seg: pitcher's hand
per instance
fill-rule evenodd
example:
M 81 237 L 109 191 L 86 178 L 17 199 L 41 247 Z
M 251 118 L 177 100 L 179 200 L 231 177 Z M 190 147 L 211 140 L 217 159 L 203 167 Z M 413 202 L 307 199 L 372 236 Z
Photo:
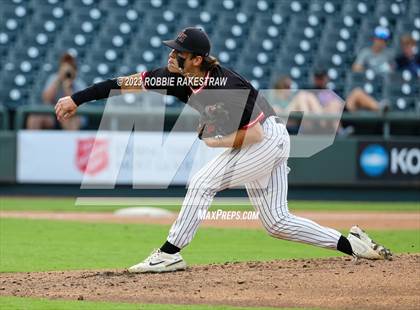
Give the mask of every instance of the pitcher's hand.
M 66 96 L 59 99 L 55 107 L 56 116 L 58 121 L 68 120 L 70 118 L 76 113 L 78 107 L 74 102 L 70 96 Z

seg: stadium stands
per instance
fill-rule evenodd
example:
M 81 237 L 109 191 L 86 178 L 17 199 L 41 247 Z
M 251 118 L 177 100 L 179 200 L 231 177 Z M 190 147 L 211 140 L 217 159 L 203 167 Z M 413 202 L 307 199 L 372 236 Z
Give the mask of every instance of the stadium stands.
M 162 39 L 172 38 L 179 30 L 188 25 L 200 26 L 208 32 L 213 42 L 213 54 L 225 65 L 243 74 L 258 88 L 269 88 L 278 76 L 288 74 L 300 88 L 309 84 L 311 74 L 315 66 L 327 67 L 332 84 L 339 95 L 344 96 L 354 87 L 361 87 L 378 100 L 387 100 L 393 110 L 410 111 L 420 111 L 419 92 L 419 78 L 405 72 L 384 76 L 374 76 L 371 72 L 351 73 L 351 65 L 359 49 L 368 45 L 375 25 L 387 26 L 392 32 L 391 48 L 398 51 L 400 35 L 410 33 L 417 43 L 420 39 L 420 2 L 416 0 L 297 0 L 286 1 L 264 0 L 86 0 L 4 0 L 1 5 L 0 16 L 0 103 L 10 110 L 29 103 L 38 103 L 43 85 L 48 75 L 56 69 L 59 56 L 66 50 L 77 56 L 80 68 L 79 74 L 88 83 L 111 77 L 164 65 L 168 50 L 160 44 Z

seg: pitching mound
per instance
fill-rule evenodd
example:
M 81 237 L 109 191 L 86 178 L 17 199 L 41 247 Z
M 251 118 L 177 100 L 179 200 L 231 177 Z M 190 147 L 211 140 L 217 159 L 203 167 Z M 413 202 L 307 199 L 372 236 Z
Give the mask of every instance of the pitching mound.
M 65 271 L 51 272 L 5 273 L 1 274 L 0 295 L 8 295 L 30 297 L 40 297 L 56 299 L 91 300 L 146 303 L 195 304 L 212 304 L 244 306 L 313 307 L 349 309 L 417 309 L 420 300 L 418 288 L 420 287 L 420 254 L 398 255 L 393 261 L 361 261 L 358 265 L 348 258 L 338 258 L 303 260 L 291 260 L 216 264 L 190 267 L 187 271 L 167 274 L 129 274 L 122 270 L 108 271 Z

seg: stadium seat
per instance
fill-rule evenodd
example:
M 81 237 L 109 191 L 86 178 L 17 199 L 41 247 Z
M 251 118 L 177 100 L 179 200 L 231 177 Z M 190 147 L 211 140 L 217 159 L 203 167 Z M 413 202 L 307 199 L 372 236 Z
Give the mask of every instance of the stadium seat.
M 136 1 L 134 4 L 134 8 L 139 11 L 142 12 L 148 12 L 148 13 L 152 12 L 156 12 L 163 11 L 167 6 L 167 1 L 165 0 L 146 0 L 142 1 Z
M 266 39 L 277 40 L 277 41 L 284 36 L 286 32 L 286 28 L 282 26 L 274 25 L 270 25 L 266 27 L 262 26 L 251 30 L 250 37 L 254 39 L 260 38 L 262 40 Z
M 152 12 L 145 16 L 144 18 L 144 22 L 146 26 L 155 27 L 159 24 L 165 24 L 172 27 L 177 27 L 177 24 L 180 18 L 179 13 L 175 12 L 171 10 L 168 9 L 163 11 Z
M 239 0 L 215 0 L 211 1 L 208 1 L 205 7 L 205 9 L 209 11 L 210 12 L 217 14 L 221 14 L 229 12 L 234 12 L 236 11 L 240 8 L 241 4 Z
M 325 18 L 315 15 L 311 13 L 312 14 L 305 14 L 294 16 L 290 19 L 290 23 L 289 28 L 296 31 L 300 29 L 304 29 L 306 27 L 310 27 L 318 30 L 323 28 L 323 24 L 325 23 Z
M 375 16 L 378 17 L 385 17 L 389 19 L 395 19 L 402 15 L 407 9 L 406 5 L 407 4 L 400 1 L 392 0 L 394 1 L 386 0 L 387 1 L 382 0 L 378 0 L 375 7 Z
M 290 16 L 280 13 L 275 13 L 271 14 L 256 14 L 254 21 L 254 28 L 264 28 L 273 25 L 277 27 L 285 29 L 287 26 L 290 19 Z
M 372 70 L 368 70 L 362 73 L 348 72 L 347 78 L 346 97 L 354 88 L 358 87 L 362 88 L 364 91 L 378 100 L 382 99 L 383 78 L 374 74 Z
M 411 19 L 405 20 L 398 20 L 395 31 L 395 38 L 397 44 L 398 39 L 401 35 L 408 34 L 410 34 L 418 43 L 420 40 L 420 16 Z
M 94 8 L 87 11 L 81 11 L 71 15 L 70 22 L 68 26 L 75 28 L 79 27 L 83 32 L 91 32 L 100 29 L 106 19 L 103 12 L 96 8 Z
M 56 57 L 64 53 L 64 52 L 68 52 L 74 56 L 76 56 L 80 59 L 84 57 L 86 51 L 91 42 L 87 40 L 85 36 L 77 33 L 74 37 L 70 36 L 63 36 L 57 39 L 55 43 L 54 48 L 50 53 L 50 55 Z
M 123 63 L 129 66 L 132 71 L 135 67 L 136 69 L 135 71 L 145 71 L 143 70 L 136 70 L 138 65 L 144 65 L 149 69 L 155 66 L 155 68 L 163 65 L 167 62 L 162 60 L 166 58 L 168 54 L 164 54 L 162 50 L 156 50 L 145 48 L 140 48 L 142 49 L 137 49 L 136 53 L 127 53 L 124 59 Z
M 276 1 L 270 0 L 260 0 L 256 1 L 252 0 L 244 0 L 246 1 L 242 1 L 241 10 L 244 12 L 251 14 L 259 13 L 264 14 L 270 13 L 274 10 L 275 2 Z
M 354 0 L 344 0 L 342 5 L 342 9 L 341 11 L 343 15 L 344 16 L 348 16 L 362 18 L 367 16 L 373 13 L 375 8 L 375 4 L 374 1 Z
M 168 9 L 181 14 L 184 13 L 192 13 L 197 14 L 202 11 L 204 4 L 205 1 L 201 0 L 186 0 L 188 1 L 182 0 L 172 0 L 168 6 Z
M 117 11 L 124 12 L 131 8 L 132 6 L 132 1 L 130 0 L 108 0 L 106 1 L 101 1 L 99 4 L 99 8 L 100 8 L 105 11 L 107 11 L 111 13 L 113 13 Z
M 269 38 L 263 39 L 264 40 L 253 38 L 251 38 L 245 42 L 245 50 L 250 50 L 254 52 L 254 53 L 265 52 L 271 53 L 272 52 L 276 53 L 280 50 L 282 42 L 279 40 L 273 40 Z M 272 57 L 274 62 L 277 55 L 278 54 L 276 54 Z
M 234 51 L 238 53 L 241 49 L 245 41 L 243 38 L 236 38 L 232 36 L 230 37 L 221 37 L 213 36 L 212 39 L 214 43 L 213 42 L 215 51 L 222 50 Z
M 232 14 L 225 14 L 221 15 L 218 21 L 220 25 L 228 26 L 239 25 L 243 27 L 249 27 L 252 22 L 252 15 L 247 14 L 241 11 L 235 14 L 231 15 Z
M 2 2 L 1 7 L 2 5 L 2 9 L 0 12 L 0 20 L 15 19 L 20 20 L 24 20 L 28 19 L 31 15 L 32 14 L 32 10 L 28 5 L 28 3 L 23 2 L 19 4 L 16 4 L 8 2 Z
M 124 23 L 124 24 L 128 24 L 132 30 L 138 29 L 141 26 L 144 19 L 144 12 L 140 12 L 134 9 L 127 9 L 129 10 L 124 10 L 110 11 L 108 15 L 107 23 L 103 26 L 114 27 L 120 27 L 118 26 Z
M 0 31 L 9 35 L 15 37 L 18 33 L 24 26 L 25 21 L 14 18 L 10 18 L 0 21 Z
M 18 68 L 13 70 L 7 71 L 7 74 L 3 76 L 0 80 L 0 101 L 7 107 L 12 110 L 13 110 L 18 106 L 26 103 L 29 96 L 31 85 L 34 80 L 34 74 L 30 73 L 23 72 Z
M 310 1 L 308 0 L 294 0 L 292 1 L 277 1 L 274 10 L 274 12 L 288 16 L 293 15 L 298 15 L 304 13 L 308 11 Z
M 338 28 L 334 29 L 329 29 L 324 32 L 320 38 L 320 46 L 327 47 L 333 47 L 340 53 L 344 52 L 348 53 L 354 50 L 355 41 L 352 32 L 347 28 Z M 343 50 L 344 46 L 338 46 L 337 43 L 341 41 L 344 42 L 346 46 Z
M 221 64 L 226 66 L 229 67 L 234 68 L 238 59 L 238 53 L 235 51 L 231 51 L 223 48 L 219 48 L 216 46 L 211 53 L 218 59 Z
M 308 51 L 308 49 L 312 49 L 313 52 L 315 52 L 318 45 L 319 39 L 319 34 L 313 28 L 309 27 L 304 28 L 296 29 L 289 31 L 286 35 L 285 41 L 285 45 L 289 45 L 291 50 L 297 50 Z
M 341 1 L 336 1 L 314 0 L 310 3 L 309 8 L 309 12 L 318 16 L 323 16 L 325 17 L 330 15 L 334 15 L 341 11 Z
M 73 9 L 84 10 L 99 6 L 100 0 L 67 0 L 65 3 L 65 8 L 69 9 L 69 10 Z
M 215 26 L 217 22 L 217 15 L 215 15 L 207 11 L 202 11 L 197 13 L 195 12 L 186 12 L 181 19 L 180 23 L 179 24 L 179 29 L 192 26 L 199 27 L 206 31 L 209 35 L 211 35 Z
M 342 16 L 330 16 L 326 21 L 325 26 L 325 30 L 329 30 L 346 28 L 350 31 L 354 31 L 358 30 L 359 27 L 362 19 L 348 15 L 344 15 Z
M 70 13 L 71 12 L 63 7 L 65 6 L 49 6 L 45 7 L 41 6 L 38 8 L 34 9 L 34 13 L 32 18 L 34 22 L 35 21 L 43 22 L 48 21 L 53 21 L 58 24 L 62 24 L 69 17 Z
M 347 64 L 353 60 L 355 55 L 354 54 L 354 42 L 342 40 L 341 39 L 331 35 L 325 35 L 323 39 L 322 38 L 320 44 L 318 52 L 320 56 L 327 57 L 331 58 L 334 55 L 339 55 L 342 60 L 341 63 L 339 60 L 334 62 L 342 64 Z
M 410 18 L 418 18 L 420 15 L 420 6 L 419 2 L 415 0 L 411 0 L 410 3 L 409 7 L 407 11 L 408 11 L 408 16 L 409 14 Z
M 213 37 L 221 36 L 219 37 L 224 38 L 230 37 L 234 38 L 238 41 L 242 41 L 247 39 L 248 35 L 249 27 L 247 26 L 236 24 L 226 26 L 222 28 L 221 25 L 223 25 L 223 21 L 219 19 L 219 23 L 220 23 L 218 27 L 219 31 L 217 31 Z
M 387 99 L 391 103 L 391 107 L 393 110 L 406 111 L 412 110 L 413 111 L 416 107 L 416 102 L 420 95 L 420 80 L 418 77 L 412 76 L 408 71 L 406 72 L 389 74 L 389 75 L 385 77 L 383 93 L 383 97 Z

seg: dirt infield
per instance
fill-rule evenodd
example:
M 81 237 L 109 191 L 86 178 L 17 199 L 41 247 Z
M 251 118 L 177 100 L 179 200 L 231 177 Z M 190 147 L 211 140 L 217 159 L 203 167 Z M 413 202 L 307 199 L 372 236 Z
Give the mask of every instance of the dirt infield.
M 216 264 L 190 267 L 186 271 L 167 274 L 129 274 L 122 270 L 37 272 L 25 273 L 2 273 L 0 283 L 0 295 L 28 297 L 40 297 L 56 299 L 84 300 L 174 304 L 211 304 L 245 306 L 312 307 L 343 309 L 417 309 L 420 302 L 419 290 L 420 284 L 420 254 L 396 256 L 394 261 L 361 261 L 358 265 L 348 258 L 341 258 L 235 263 Z
M 231 305 L 240 306 L 309 307 L 343 309 L 417 309 L 420 302 L 420 254 L 397 255 L 393 261 L 361 261 L 357 264 L 347 257 L 323 259 L 287 260 L 264 262 L 248 262 L 205 265 L 189 267 L 186 271 L 167 274 L 129 274 L 123 270 L 34 272 L 16 273 L 0 273 L 0 296 L 40 297 L 54 299 L 85 300 L 142 303 Z M 420 229 L 420 214 L 416 212 L 298 212 L 294 214 L 310 218 L 324 225 L 345 229 L 354 224 L 358 224 L 367 229 Z M 19 218 L 64 220 L 88 222 L 171 224 L 175 220 L 176 214 L 166 218 L 138 217 L 117 216 L 111 213 L 88 213 L 25 211 L 1 211 L 0 218 Z M 249 221 L 233 220 L 205 220 L 202 226 L 263 229 L 258 220 Z
M 347 229 L 356 224 L 365 229 L 420 229 L 420 212 L 335 212 L 328 211 L 306 212 L 294 212 L 294 214 L 311 219 L 323 225 L 340 229 Z M 61 212 L 39 211 L 0 211 L 0 218 L 18 218 L 39 219 L 62 220 L 89 222 L 124 223 L 140 223 L 153 224 L 170 225 L 175 221 L 177 214 L 164 218 L 142 217 L 136 216 L 132 217 L 124 216 L 120 216 L 107 212 Z M 201 226 L 208 227 L 236 228 L 259 229 L 263 229 L 259 220 L 205 220 Z

